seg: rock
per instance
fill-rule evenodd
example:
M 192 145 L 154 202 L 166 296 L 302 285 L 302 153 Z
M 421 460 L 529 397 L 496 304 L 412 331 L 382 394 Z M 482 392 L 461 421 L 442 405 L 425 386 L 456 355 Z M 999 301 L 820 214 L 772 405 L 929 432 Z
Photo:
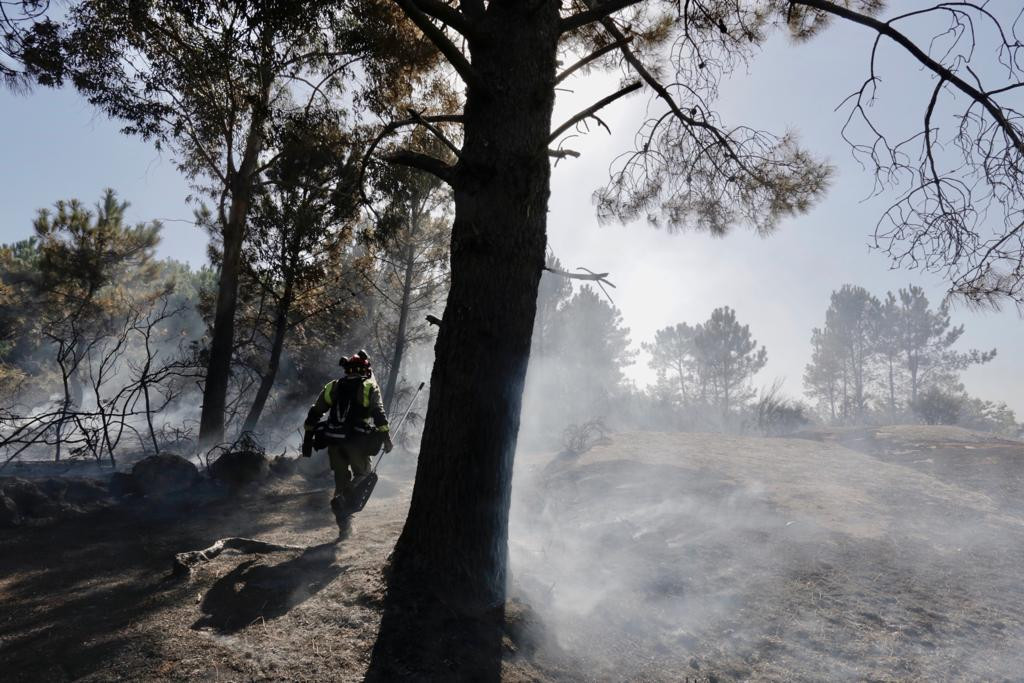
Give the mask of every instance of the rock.
M 0 494 L 0 528 L 4 528 L 18 526 L 22 523 L 22 518 L 15 503 L 5 495 Z
M 277 455 L 270 463 L 270 470 L 275 476 L 282 477 L 287 477 L 295 474 L 298 468 L 298 459 L 286 457 L 283 455 Z
M 133 483 L 139 494 L 147 496 L 160 496 L 183 491 L 193 486 L 200 478 L 198 469 L 194 464 L 179 456 L 171 454 L 161 454 L 146 457 L 135 464 L 132 470 L 132 477 Z
M 35 484 L 28 480 L 17 478 L 11 478 L 4 481 L 0 486 L 3 495 L 10 499 L 16 507 L 18 514 L 23 517 L 38 518 L 52 517 L 59 514 L 59 506 Z
M 66 482 L 66 487 L 63 498 L 66 502 L 76 506 L 85 505 L 96 503 L 106 498 L 110 495 L 109 489 L 100 482 L 92 479 L 71 479 Z
M 111 477 L 108 486 L 109 494 L 116 498 L 122 498 L 129 495 L 134 495 L 139 493 L 139 491 L 132 474 L 124 472 L 115 472 Z
M 264 453 L 252 450 L 241 450 L 225 453 L 210 465 L 208 472 L 212 479 L 234 485 L 240 485 L 260 481 L 268 475 L 270 468 L 270 464 Z

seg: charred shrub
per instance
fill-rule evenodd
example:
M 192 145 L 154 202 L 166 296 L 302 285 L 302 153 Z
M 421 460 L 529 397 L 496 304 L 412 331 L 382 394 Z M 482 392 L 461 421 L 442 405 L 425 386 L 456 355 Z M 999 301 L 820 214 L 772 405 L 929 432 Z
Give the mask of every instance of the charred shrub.
M 596 418 L 584 423 L 568 425 L 563 433 L 562 444 L 564 452 L 571 455 L 579 455 L 585 453 L 595 446 L 600 445 L 605 445 L 611 442 L 608 436 L 608 429 L 604 423 L 603 418 Z
M 801 403 L 787 398 L 781 394 L 781 383 L 775 383 L 761 394 L 756 405 L 756 419 L 758 430 L 766 436 L 779 436 L 793 433 L 810 423 L 809 419 L 805 414 L 805 408 Z

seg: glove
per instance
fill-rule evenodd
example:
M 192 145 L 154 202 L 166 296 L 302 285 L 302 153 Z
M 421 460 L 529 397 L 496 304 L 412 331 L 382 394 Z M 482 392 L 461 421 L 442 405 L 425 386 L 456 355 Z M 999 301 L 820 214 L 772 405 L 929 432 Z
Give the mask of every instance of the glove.
M 301 448 L 301 456 L 308 458 L 312 456 L 313 448 L 313 435 L 312 431 L 306 431 Z
M 384 439 L 384 443 L 383 448 L 385 453 L 389 453 L 393 448 L 393 443 L 391 439 L 390 434 L 385 433 Z

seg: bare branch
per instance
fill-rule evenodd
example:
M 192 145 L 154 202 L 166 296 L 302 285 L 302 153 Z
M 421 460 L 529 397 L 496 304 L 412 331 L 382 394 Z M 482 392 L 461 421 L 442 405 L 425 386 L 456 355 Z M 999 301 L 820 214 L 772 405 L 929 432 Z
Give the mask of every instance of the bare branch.
M 548 139 L 552 141 L 568 129 L 589 117 L 595 117 L 595 113 L 612 102 L 642 87 L 641 81 L 636 81 L 609 95 L 587 108 L 576 114 L 556 129 Z
M 554 268 L 545 264 L 543 269 L 556 275 L 569 279 L 592 281 L 597 285 L 608 299 L 613 306 L 615 302 L 605 287 L 606 286 L 615 288 L 614 284 L 607 280 L 608 273 L 597 273 L 589 269 L 579 266 L 577 270 L 585 272 L 579 273 L 572 273 Z
M 554 274 L 568 279 L 572 279 L 599 282 L 609 286 L 615 289 L 615 285 L 608 281 L 607 278 L 610 273 L 597 273 L 586 268 L 581 267 L 577 268 L 583 273 L 574 273 L 558 269 L 548 266 L 544 266 L 543 270 L 550 272 Z
M 417 111 L 409 109 L 408 112 L 415 121 L 426 128 L 454 154 L 457 159 L 461 156 L 461 150 L 457 147 L 435 126 L 427 120 Z
M 791 4 L 798 4 L 814 8 L 871 28 L 902 46 L 909 52 L 923 65 L 931 71 L 983 106 L 997 123 L 1002 131 L 1012 142 L 1019 153 L 1024 154 L 1024 141 L 1007 117 L 1001 107 L 985 93 L 965 81 L 948 68 L 931 57 L 905 35 L 897 30 L 888 22 L 884 22 L 867 15 L 859 13 L 825 0 L 790 0 Z
M 634 37 L 628 36 L 621 40 L 616 40 L 582 58 L 562 71 L 556 78 L 554 83 L 556 86 L 575 72 L 610 52 L 615 50 L 629 43 Z

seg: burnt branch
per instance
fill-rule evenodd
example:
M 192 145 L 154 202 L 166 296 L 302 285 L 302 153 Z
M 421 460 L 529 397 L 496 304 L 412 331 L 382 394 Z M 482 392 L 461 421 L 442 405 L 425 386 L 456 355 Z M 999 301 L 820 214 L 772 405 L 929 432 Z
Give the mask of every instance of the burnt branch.
M 574 273 L 554 268 L 546 265 L 543 270 L 568 279 L 572 279 L 590 281 L 600 282 L 614 288 L 616 286 L 606 279 L 610 273 L 598 273 L 583 267 L 578 268 L 581 272 Z
M 686 126 L 704 129 L 723 147 L 736 163 L 742 166 L 743 162 L 733 146 L 728 136 L 717 127 L 705 119 L 697 119 L 695 110 L 691 115 L 684 112 L 667 88 L 646 67 L 629 46 L 625 35 L 615 24 L 611 19 L 603 18 L 600 23 L 619 44 L 619 48 L 624 58 L 633 69 L 669 108 L 675 118 Z
M 172 566 L 172 573 L 176 576 L 190 575 L 193 568 L 202 563 L 212 560 L 228 549 L 243 553 L 254 554 L 267 554 L 277 552 L 306 550 L 306 547 L 271 543 L 259 540 L 239 537 L 229 537 L 218 540 L 206 549 L 177 553 L 174 558 Z
M 580 266 L 577 270 L 584 272 L 574 273 L 558 269 L 548 265 L 544 265 L 543 270 L 567 279 L 571 279 L 595 282 L 613 306 L 614 302 L 604 285 L 615 289 L 615 285 L 606 279 L 610 273 L 597 273 L 589 269 Z
M 606 125 L 596 117 L 596 112 L 618 99 L 641 88 L 643 83 L 636 81 L 603 98 L 589 107 L 576 114 L 552 132 L 549 141 L 554 141 L 559 136 L 567 130 L 588 118 L 594 117 L 599 123 L 607 129 Z

